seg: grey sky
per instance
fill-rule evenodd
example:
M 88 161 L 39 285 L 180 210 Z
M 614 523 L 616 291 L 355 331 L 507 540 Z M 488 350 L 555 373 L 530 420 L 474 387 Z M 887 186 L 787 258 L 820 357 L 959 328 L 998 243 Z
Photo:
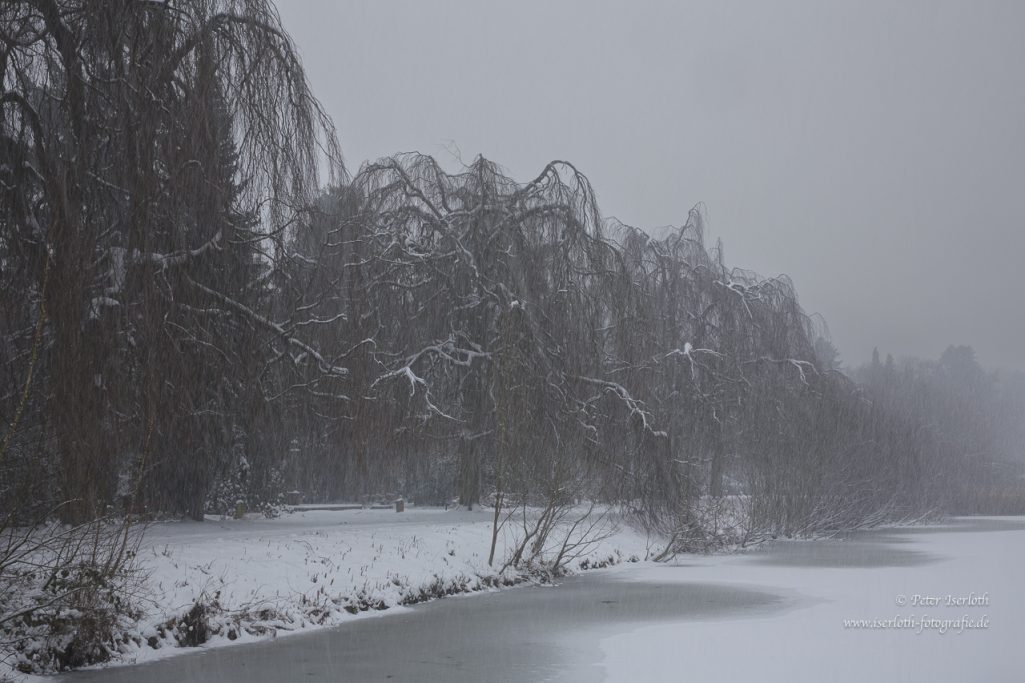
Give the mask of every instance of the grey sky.
M 316 91 L 336 123 L 349 167 L 394 152 L 419 150 L 454 164 L 454 153 L 469 162 L 480 152 L 524 180 L 553 158 L 569 159 L 591 178 L 604 212 L 645 229 L 682 222 L 695 203 L 706 203 L 713 238 L 723 238 L 729 264 L 792 277 L 807 311 L 823 313 L 846 363 L 866 361 L 875 345 L 884 353 L 935 357 L 949 344 L 972 344 L 985 365 L 1025 368 L 1025 34 L 1025 2 L 629 2 L 336 2 L 329 0 L 278 0 L 284 23 L 298 44 Z

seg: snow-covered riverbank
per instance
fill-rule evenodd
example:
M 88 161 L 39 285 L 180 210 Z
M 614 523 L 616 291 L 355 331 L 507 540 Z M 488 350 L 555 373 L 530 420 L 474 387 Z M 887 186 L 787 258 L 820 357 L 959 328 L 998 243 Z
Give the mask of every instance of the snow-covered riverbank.
M 208 649 L 198 656 L 169 658 L 144 666 L 77 672 L 62 680 L 80 683 L 174 683 L 217 680 L 226 683 L 266 683 L 295 680 L 323 683 L 340 680 L 372 680 L 518 683 L 537 680 L 580 681 L 829 681 L 898 680 L 949 683 L 967 680 L 991 683 L 1020 683 L 1025 666 L 1024 592 L 1020 586 L 1020 568 L 1025 550 L 1025 518 L 970 518 L 935 526 L 869 531 L 844 539 L 777 542 L 745 554 L 682 556 L 670 564 L 622 563 L 608 570 L 560 580 L 558 587 L 528 587 L 384 612 L 396 615 L 246 646 Z M 967 618 L 986 627 L 961 624 Z
M 140 663 L 193 651 L 192 642 L 204 649 L 255 641 L 327 627 L 447 595 L 495 589 L 537 579 L 528 573 L 511 569 L 500 572 L 507 546 L 516 535 L 511 526 L 500 536 L 495 566 L 487 565 L 493 511 L 485 509 L 406 508 L 401 514 L 392 510 L 296 511 L 271 519 L 256 515 L 240 520 L 209 517 L 203 522 L 161 522 L 148 527 L 138 558 L 146 579 L 136 600 L 145 616 L 123 635 L 120 656 L 113 664 Z M 644 559 L 655 547 L 641 534 L 623 524 L 608 526 L 605 538 L 590 545 L 569 566 L 570 571 Z

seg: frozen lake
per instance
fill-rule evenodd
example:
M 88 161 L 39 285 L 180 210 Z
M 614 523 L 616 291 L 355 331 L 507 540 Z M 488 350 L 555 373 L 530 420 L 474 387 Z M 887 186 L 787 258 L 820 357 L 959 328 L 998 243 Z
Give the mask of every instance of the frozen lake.
M 674 565 L 626 565 L 565 580 L 557 587 L 518 588 L 490 594 L 447 599 L 321 631 L 280 638 L 272 642 L 209 649 L 144 665 L 81 672 L 52 679 L 66 683 L 111 682 L 207 682 L 230 683 L 360 681 L 677 681 L 686 680 L 829 681 L 879 680 L 1021 682 L 1025 677 L 1025 585 L 1021 580 L 1025 551 L 1025 520 L 1018 518 L 961 519 L 945 526 L 869 532 L 841 540 L 782 542 L 742 555 L 685 557 Z M 874 629 L 850 620 L 874 620 Z

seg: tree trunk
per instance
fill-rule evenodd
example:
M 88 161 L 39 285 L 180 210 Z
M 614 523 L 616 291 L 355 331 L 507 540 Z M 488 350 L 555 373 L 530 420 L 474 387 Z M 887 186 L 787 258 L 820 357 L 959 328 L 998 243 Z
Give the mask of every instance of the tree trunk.
M 105 448 L 103 435 L 102 384 L 97 355 L 103 340 L 93 338 L 99 331 L 83 329 L 83 310 L 85 306 L 85 271 L 77 265 L 76 240 L 58 241 L 54 256 L 53 274 L 46 293 L 48 314 L 53 326 L 53 338 L 50 409 L 51 421 L 57 437 L 59 459 L 60 519 L 68 524 L 80 524 L 103 513 L 110 498 L 112 475 L 110 448 Z
M 712 455 L 709 479 L 709 495 L 714 498 L 721 498 L 723 494 L 724 463 L 726 455 L 725 441 L 721 426 L 714 430 L 712 441 Z
M 460 493 L 459 502 L 471 510 L 474 504 L 480 504 L 480 470 L 479 455 L 475 440 L 463 437 L 460 442 L 460 476 L 459 489 Z

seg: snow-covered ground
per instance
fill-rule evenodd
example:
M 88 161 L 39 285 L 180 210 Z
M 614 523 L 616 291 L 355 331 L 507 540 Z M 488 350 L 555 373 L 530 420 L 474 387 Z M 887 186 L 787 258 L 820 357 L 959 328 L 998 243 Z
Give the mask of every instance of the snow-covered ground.
M 494 568 L 487 565 L 493 511 L 408 507 L 401 514 L 391 510 L 303 510 L 268 519 L 254 514 L 243 520 L 209 517 L 203 522 L 175 521 L 150 525 L 138 557 L 147 579 L 137 601 L 146 615 L 130 633 L 119 663 L 141 663 L 196 650 L 177 646 L 193 624 L 184 616 L 197 604 L 206 605 L 209 634 L 201 649 L 254 641 L 338 625 L 350 620 L 394 610 L 441 595 L 492 589 L 530 578 L 511 569 L 498 575 L 514 532 L 511 524 L 501 534 Z M 622 524 L 608 528 L 609 537 L 589 546 L 570 568 L 643 559 L 650 549 L 648 539 Z
M 1019 683 L 1025 680 L 1025 518 L 953 520 L 950 525 L 871 533 L 871 542 L 806 541 L 743 555 L 682 558 L 681 567 L 644 565 L 611 572 L 621 580 L 679 584 L 710 583 L 768 591 L 793 598 L 790 608 L 729 618 L 703 618 L 644 624 L 600 639 L 601 665 L 609 681 L 834 681 L 891 681 Z M 877 620 L 872 626 L 854 620 Z

